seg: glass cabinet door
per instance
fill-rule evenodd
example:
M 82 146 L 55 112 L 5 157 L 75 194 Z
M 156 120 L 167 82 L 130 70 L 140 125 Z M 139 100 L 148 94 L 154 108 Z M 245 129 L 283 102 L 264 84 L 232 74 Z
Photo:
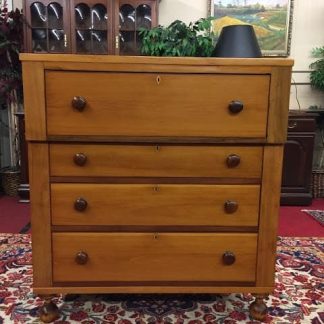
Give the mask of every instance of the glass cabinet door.
M 116 30 L 119 30 L 119 41 L 117 45 L 119 48 L 119 55 L 136 55 L 140 54 L 141 40 L 139 34 L 139 28 L 145 28 L 149 29 L 156 25 L 156 1 L 133 1 L 120 1 L 119 12 L 119 28 Z
M 74 11 L 71 18 L 72 22 L 73 52 L 81 54 L 108 54 L 110 50 L 111 36 L 111 27 L 110 29 L 112 11 L 110 2 L 95 2 L 91 1 L 83 2 L 78 2 L 74 1 Z
M 24 9 L 26 21 L 24 33 L 25 48 L 28 52 L 49 53 L 103 54 L 140 55 L 141 41 L 139 35 L 140 28 L 150 28 L 157 25 L 157 12 L 158 0 L 24 0 Z
M 32 52 L 49 53 L 62 53 L 69 52 L 67 38 L 68 30 L 65 26 L 66 23 L 64 17 L 66 9 L 64 4 L 61 0 L 45 1 L 29 1 L 27 9 L 27 18 L 30 22 L 30 27 L 28 31 L 30 42 L 29 46 Z

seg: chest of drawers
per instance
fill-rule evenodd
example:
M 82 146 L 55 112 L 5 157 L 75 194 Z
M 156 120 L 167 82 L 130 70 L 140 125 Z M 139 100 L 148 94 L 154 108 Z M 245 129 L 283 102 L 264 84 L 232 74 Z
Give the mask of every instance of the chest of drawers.
M 29 144 L 33 245 L 34 292 L 42 295 L 76 293 L 213 293 L 248 292 L 258 294 L 249 311 L 254 318 L 262 319 L 266 311 L 261 295 L 272 292 L 274 281 L 274 269 L 283 144 L 286 137 L 289 93 L 292 61 L 288 59 L 229 59 L 126 57 L 22 54 L 26 121 L 26 136 Z M 58 316 L 57 309 L 47 297 L 41 318 L 48 322 Z

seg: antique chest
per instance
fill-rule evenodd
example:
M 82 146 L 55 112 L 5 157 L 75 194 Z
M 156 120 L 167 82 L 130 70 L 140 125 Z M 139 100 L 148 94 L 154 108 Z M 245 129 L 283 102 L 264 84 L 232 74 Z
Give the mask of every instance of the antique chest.
M 292 60 L 263 58 L 256 59 L 174 58 L 22 54 L 26 121 L 26 135 L 29 145 L 30 180 L 31 186 L 34 292 L 42 295 L 78 293 L 214 293 L 246 292 L 255 293 L 257 297 L 250 309 L 253 318 L 262 319 L 266 310 L 261 297 L 273 290 L 277 224 L 280 191 L 283 145 L 286 135 Z M 49 322 L 58 316 L 57 310 L 48 297 L 41 318 Z

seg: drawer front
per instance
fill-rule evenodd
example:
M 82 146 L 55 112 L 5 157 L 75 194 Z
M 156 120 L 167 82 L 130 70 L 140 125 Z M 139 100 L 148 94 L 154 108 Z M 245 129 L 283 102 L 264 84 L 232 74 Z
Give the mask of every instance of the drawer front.
M 53 233 L 53 282 L 73 282 L 127 281 L 226 281 L 255 281 L 257 238 L 257 234 L 228 234 L 170 233 Z M 235 262 L 230 265 L 224 263 L 224 258 L 227 263 Z
M 256 137 L 265 138 L 266 132 L 270 76 L 266 75 L 163 74 L 149 73 L 110 73 L 46 71 L 46 80 L 47 135 L 73 135 L 150 136 L 201 136 L 234 137 Z M 243 103 L 243 111 L 236 113 L 229 112 L 229 106 L 232 101 L 239 101 Z M 74 109 L 71 103 L 74 97 L 83 97 L 74 101 Z
M 203 177 L 260 178 L 261 174 L 261 164 L 263 151 L 263 147 L 223 146 L 165 146 L 143 145 L 76 145 L 52 144 L 50 147 L 50 172 L 51 176 L 74 176 L 139 177 Z
M 309 118 L 305 117 L 303 118 L 299 118 L 292 116 L 293 117 L 289 117 L 288 124 L 288 132 L 315 132 L 316 122 L 315 118 Z
M 258 220 L 259 198 L 260 187 L 256 185 L 180 185 L 114 184 L 51 184 L 52 225 L 167 225 L 171 226 L 192 225 L 223 226 L 257 226 Z

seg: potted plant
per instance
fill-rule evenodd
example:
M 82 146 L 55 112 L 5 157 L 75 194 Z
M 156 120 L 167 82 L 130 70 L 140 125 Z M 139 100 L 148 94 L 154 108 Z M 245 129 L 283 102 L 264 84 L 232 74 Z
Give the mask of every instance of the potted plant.
M 322 91 L 324 91 L 324 46 L 320 47 L 318 47 L 313 49 L 312 53 L 315 58 L 317 58 L 318 59 L 314 62 L 310 64 L 311 71 L 310 76 L 310 82 L 313 87 Z
M 12 101 L 22 101 L 22 81 L 21 64 L 19 58 L 19 52 L 21 51 L 23 42 L 23 20 L 21 11 L 17 9 L 9 12 L 4 2 L 4 6 L 0 10 L 0 106 L 5 109 Z
M 5 1 L 1 7 L 0 5 L 0 109 L 10 110 L 13 104 L 18 104 L 22 102 L 22 81 L 21 64 L 19 60 L 19 52 L 21 51 L 23 42 L 23 17 L 21 11 L 17 9 L 9 12 Z M 14 165 L 7 166 L 1 169 L 2 181 L 2 186 L 7 194 L 13 195 L 17 192 L 19 181 L 19 154 L 18 133 L 17 124 L 14 117 L 11 118 L 12 123 L 7 124 L 6 122 L 0 119 L 1 127 L 12 130 L 11 140 L 13 143 L 12 147 L 13 153 L 16 157 Z
M 188 25 L 182 21 L 176 20 L 166 27 L 162 26 L 158 26 L 151 29 L 146 29 L 142 28 L 140 31 L 140 36 L 142 40 L 141 52 L 145 55 L 158 56 L 193 56 L 206 57 L 211 56 L 214 47 L 213 40 L 213 34 L 211 31 L 211 23 L 213 16 L 208 18 L 202 18 L 195 22 L 188 23 Z

